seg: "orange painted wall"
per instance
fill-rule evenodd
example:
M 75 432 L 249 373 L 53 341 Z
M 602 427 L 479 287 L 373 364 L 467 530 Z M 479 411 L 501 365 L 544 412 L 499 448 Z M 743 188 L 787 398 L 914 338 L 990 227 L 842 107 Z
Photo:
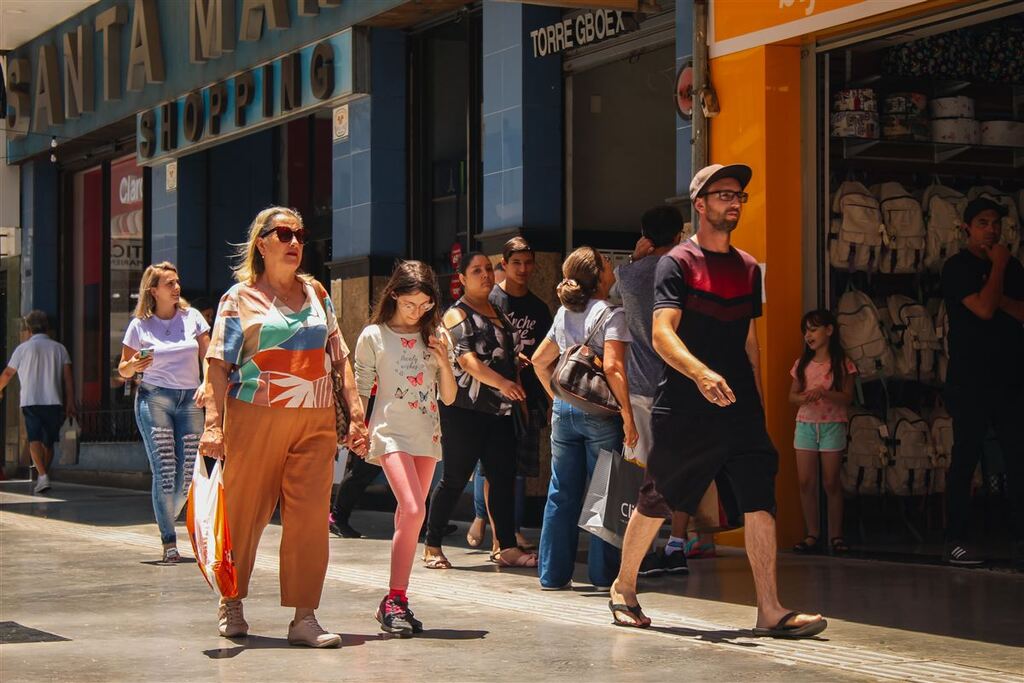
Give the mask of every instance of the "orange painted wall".
M 768 430 L 781 458 L 776 487 L 780 547 L 787 547 L 804 535 L 792 444 L 795 410 L 788 402 L 789 370 L 802 349 L 799 322 L 802 315 L 802 218 L 800 82 L 800 47 L 772 45 L 755 48 L 710 61 L 711 78 L 719 97 L 721 113 L 710 121 L 710 160 L 714 163 L 744 162 L 753 168 L 753 177 L 747 189 L 751 196 L 732 241 L 766 265 L 765 307 L 757 326 L 761 347 L 762 375 Z M 742 544 L 742 533 L 719 534 L 719 543 Z

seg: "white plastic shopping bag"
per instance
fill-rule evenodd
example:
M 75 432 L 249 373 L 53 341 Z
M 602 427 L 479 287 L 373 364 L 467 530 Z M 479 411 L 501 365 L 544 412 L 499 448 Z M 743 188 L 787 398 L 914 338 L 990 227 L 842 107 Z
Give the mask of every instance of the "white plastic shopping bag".
M 222 461 L 217 461 L 211 470 L 207 470 L 205 459 L 200 455 L 196 460 L 194 473 L 188 496 L 186 524 L 198 565 L 209 585 L 223 597 L 232 598 L 237 597 L 237 575 L 232 553 L 232 546 L 226 512 L 222 470 Z
M 81 430 L 79 423 L 75 418 L 67 417 L 60 429 L 57 447 L 59 455 L 59 463 L 63 465 L 73 465 L 77 464 L 79 455 L 79 445 Z

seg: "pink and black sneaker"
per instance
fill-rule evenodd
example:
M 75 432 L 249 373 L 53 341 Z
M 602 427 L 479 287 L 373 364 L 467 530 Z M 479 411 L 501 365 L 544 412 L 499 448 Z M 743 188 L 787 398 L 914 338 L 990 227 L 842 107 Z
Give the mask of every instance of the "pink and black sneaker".
M 385 596 L 381 601 L 375 616 L 381 627 L 382 631 L 398 635 L 404 638 L 423 631 L 423 623 L 416 619 L 408 606 L 408 601 L 400 597 Z

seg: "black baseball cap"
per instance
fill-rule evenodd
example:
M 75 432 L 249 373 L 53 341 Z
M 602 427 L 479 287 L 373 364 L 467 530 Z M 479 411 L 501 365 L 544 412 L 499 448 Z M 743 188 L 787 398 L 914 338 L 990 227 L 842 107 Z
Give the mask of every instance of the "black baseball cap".
M 964 211 L 963 222 L 969 225 L 977 215 L 984 211 L 991 210 L 996 212 L 1000 218 L 1008 216 L 1008 208 L 991 199 L 984 197 L 978 197 L 968 203 Z

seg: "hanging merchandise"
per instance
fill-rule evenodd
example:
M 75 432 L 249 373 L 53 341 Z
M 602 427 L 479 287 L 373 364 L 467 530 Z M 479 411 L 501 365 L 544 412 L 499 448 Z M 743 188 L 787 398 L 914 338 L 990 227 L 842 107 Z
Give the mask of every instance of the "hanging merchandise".
M 946 476 L 952 458 L 953 434 L 953 420 L 944 408 L 935 408 L 931 413 L 929 421 L 930 440 L 932 447 L 931 457 L 932 461 L 932 482 L 931 490 L 935 493 L 945 493 Z
M 926 243 L 924 265 L 928 270 L 936 273 L 940 272 L 946 260 L 959 251 L 963 243 L 964 232 L 962 226 L 963 214 L 967 201 L 962 193 L 938 183 L 934 183 L 925 190 L 922 197 L 922 207 L 926 217 Z
M 894 376 L 901 379 L 924 381 L 930 380 L 934 375 L 935 355 L 941 348 L 932 317 L 923 305 L 903 295 L 894 294 L 888 297 L 886 306 L 890 323 L 889 332 L 891 348 L 894 358 Z
M 1024 147 L 1024 123 L 1010 120 L 995 120 L 982 122 L 980 130 L 980 142 L 984 145 L 997 146 Z
M 890 493 L 900 496 L 924 495 L 930 492 L 931 474 L 933 467 L 929 425 L 911 409 L 897 407 L 889 410 L 887 419 L 891 448 L 891 457 L 886 472 L 886 488 Z
M 887 444 L 888 430 L 884 422 L 872 413 L 864 411 L 855 411 L 850 416 L 848 426 L 848 447 L 843 462 L 840 478 L 844 491 L 851 495 L 880 495 L 884 492 L 885 470 L 889 455 Z
M 947 377 L 949 361 L 949 322 L 948 315 L 944 300 L 940 300 L 934 319 L 934 324 L 935 334 L 938 340 L 940 348 L 936 355 L 935 371 L 936 369 L 936 379 L 940 384 L 944 385 Z
M 840 340 L 846 354 L 857 367 L 859 378 L 864 381 L 889 377 L 893 374 L 894 360 L 892 352 L 883 330 L 878 310 L 870 298 L 865 293 L 855 290 L 849 290 L 839 300 L 836 316 L 839 328 Z
M 878 198 L 884 230 L 879 270 L 884 273 L 915 273 L 919 271 L 923 263 L 925 251 L 925 228 L 920 204 L 899 182 L 886 182 L 872 188 L 872 193 Z
M 834 267 L 847 270 L 872 272 L 877 269 L 879 253 L 882 245 L 884 227 L 877 199 L 860 182 L 848 181 L 841 184 L 833 197 L 832 210 L 833 217 L 830 223 L 830 261 Z

